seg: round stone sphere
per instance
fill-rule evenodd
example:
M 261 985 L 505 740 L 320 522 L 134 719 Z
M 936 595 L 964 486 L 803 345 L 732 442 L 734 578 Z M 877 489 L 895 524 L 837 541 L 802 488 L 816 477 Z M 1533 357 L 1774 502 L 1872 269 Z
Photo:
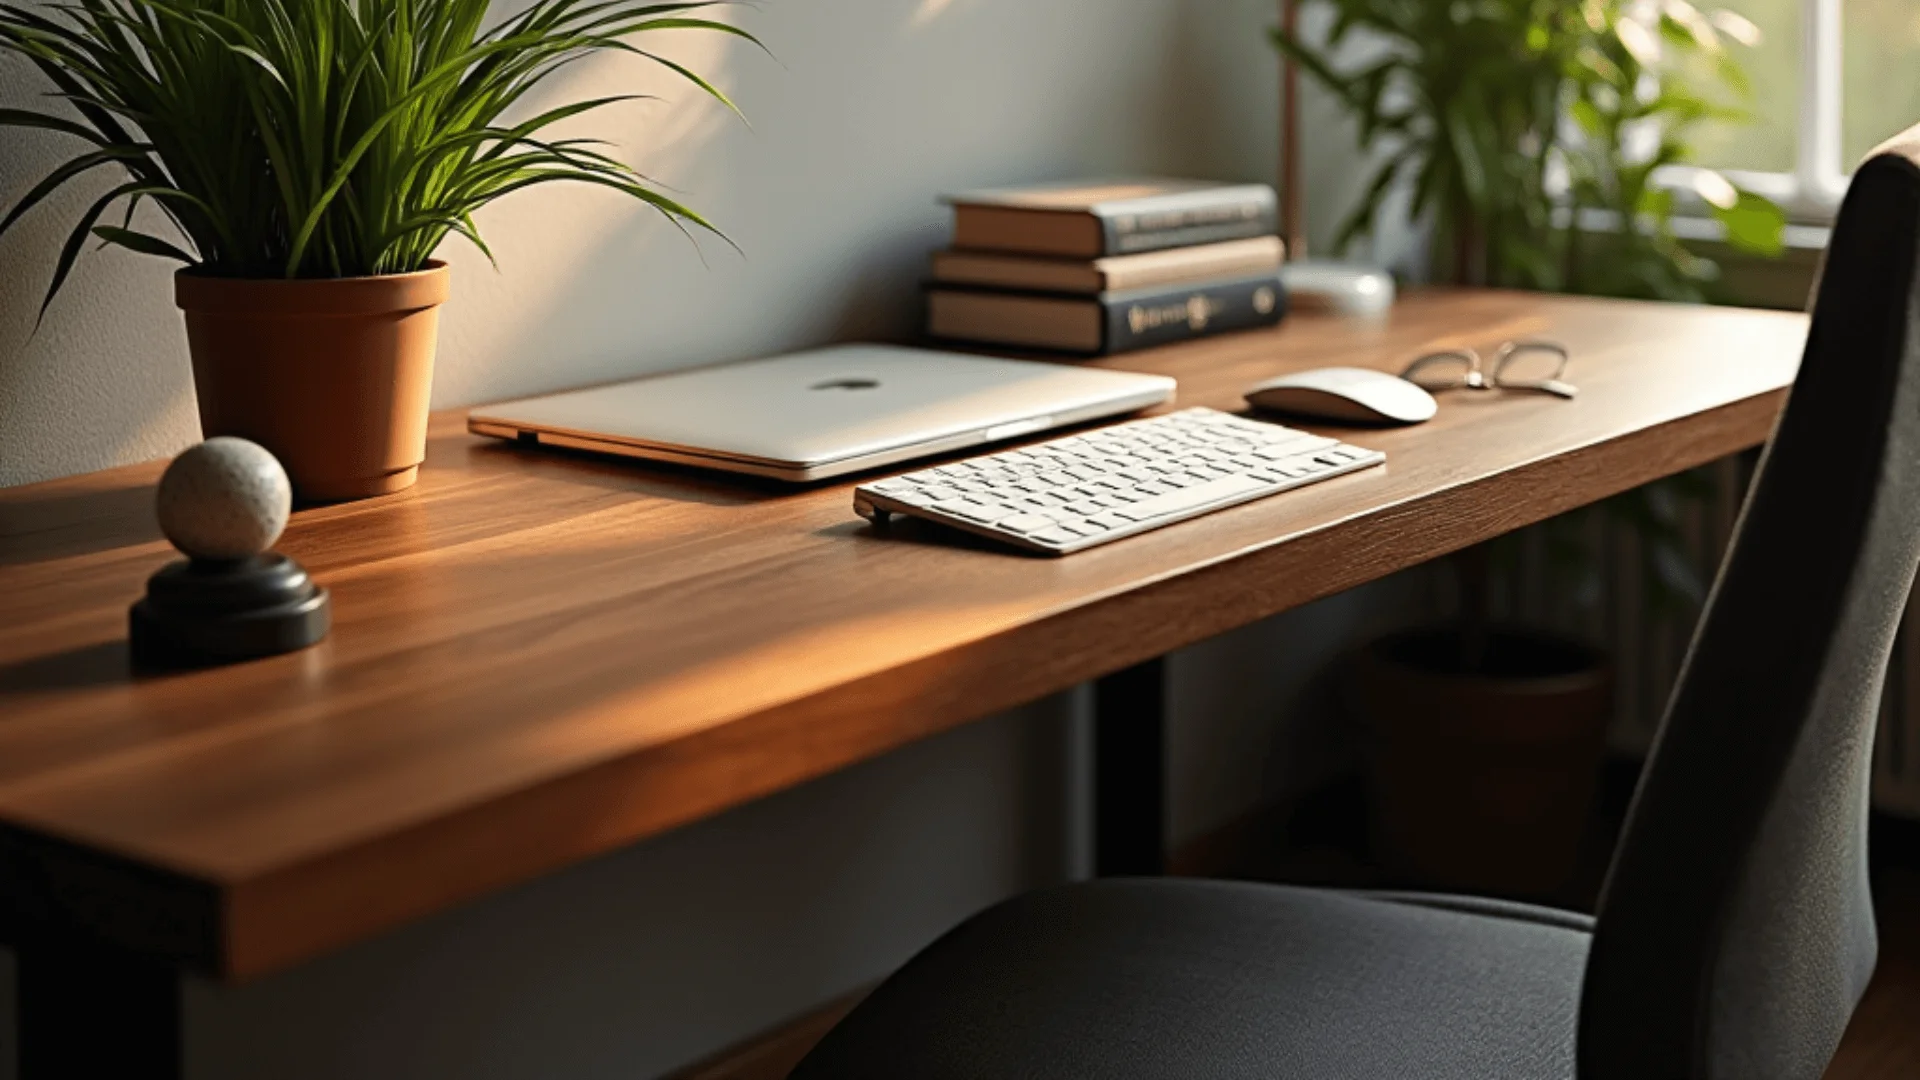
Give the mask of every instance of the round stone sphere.
M 218 435 L 184 451 L 169 464 L 159 483 L 156 503 L 159 525 L 171 544 L 192 558 L 214 560 L 243 559 L 266 552 L 282 533 L 291 511 L 292 489 L 283 467 L 269 451 L 248 439 Z

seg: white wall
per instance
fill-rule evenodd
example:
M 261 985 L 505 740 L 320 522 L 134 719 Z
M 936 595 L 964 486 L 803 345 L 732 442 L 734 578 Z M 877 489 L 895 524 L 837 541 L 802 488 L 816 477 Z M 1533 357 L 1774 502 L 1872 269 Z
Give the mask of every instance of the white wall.
M 458 245 L 434 399 L 442 407 L 852 337 L 908 337 L 918 321 L 917 278 L 946 226 L 936 193 L 966 186 L 1128 170 L 1267 180 L 1274 170 L 1276 65 L 1262 35 L 1273 15 L 1268 0 L 775 0 L 734 16 L 765 38 L 777 60 L 717 37 L 680 34 L 671 54 L 714 76 L 751 116 L 751 130 L 686 88 L 624 61 L 586 65 L 556 93 L 666 92 L 669 103 L 631 106 L 590 125 L 724 226 L 746 254 L 705 242 L 706 266 L 665 222 L 605 192 L 551 190 L 517 196 L 482 217 L 501 270 Z M 881 974 L 955 920 L 1003 895 L 1084 872 L 1082 754 L 1073 697 L 1063 697 L 994 719 L 242 988 L 192 983 L 187 1001 L 190 1074 L 206 1077 L 644 1077 L 697 1058 Z M 170 454 L 197 437 L 185 351 L 163 264 L 114 251 L 88 256 L 36 335 L 33 316 L 65 219 L 92 196 L 78 190 L 36 213 L 0 244 L 0 486 Z M 1329 601 L 1176 658 L 1171 827 L 1177 840 L 1207 832 L 1339 758 L 1339 729 L 1307 724 L 1317 666 L 1395 602 L 1393 584 Z M 1318 97 L 1308 101 L 1308 198 L 1323 239 L 1357 171 L 1349 136 Z M 68 148 L 6 131 L 0 159 L 0 207 L 11 202 Z M 0 61 L 0 102 L 19 103 L 41 88 L 22 64 Z
M 548 96 L 649 92 L 667 97 L 580 120 L 721 225 L 745 252 L 708 240 L 702 257 L 660 217 L 610 191 L 545 188 L 517 194 L 480 217 L 501 269 L 456 240 L 446 249 L 457 275 L 436 376 L 435 403 L 444 407 L 856 336 L 907 336 L 918 321 L 917 285 L 926 252 L 939 244 L 946 224 L 938 192 L 986 184 L 1128 169 L 1268 180 L 1275 170 L 1276 63 L 1263 37 L 1272 4 L 1256 0 L 785 0 L 734 16 L 766 39 L 774 59 L 734 39 L 683 31 L 663 35 L 669 54 L 709 74 L 748 111 L 751 129 L 689 87 L 630 57 L 598 59 L 568 72 Z M 174 453 L 197 436 L 184 338 L 170 297 L 170 264 L 117 250 L 88 254 L 36 333 L 35 316 L 66 224 L 114 179 L 103 170 L 30 214 L 0 246 L 0 487 Z M 1308 102 L 1305 168 L 1316 230 L 1324 238 L 1355 177 L 1349 134 L 1318 94 Z M 9 203 L 74 148 L 70 139 L 0 128 L 0 203 Z M 44 89 L 36 72 L 10 56 L 0 63 L 0 100 L 25 103 Z

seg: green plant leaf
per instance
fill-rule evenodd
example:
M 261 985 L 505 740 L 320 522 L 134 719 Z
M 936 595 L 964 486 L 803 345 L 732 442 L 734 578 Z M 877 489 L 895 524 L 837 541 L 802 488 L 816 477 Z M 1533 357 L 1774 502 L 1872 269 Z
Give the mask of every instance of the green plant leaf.
M 1785 250 L 1786 213 L 1770 200 L 1751 192 L 1740 191 L 1735 205 L 1725 208 L 1714 207 L 1714 216 L 1725 227 L 1727 243 L 1739 252 L 1775 258 Z
M 145 152 L 138 147 L 113 147 L 80 155 L 56 167 L 24 195 L 0 221 L 0 237 L 4 235 L 23 215 L 69 181 L 99 166 L 145 157 Z
M 117 245 L 138 253 L 173 259 L 190 265 L 197 261 L 193 256 L 165 240 L 127 228 L 108 226 L 95 226 L 91 231 L 105 242 Z
M 112 189 L 98 198 L 83 212 L 79 221 L 71 231 L 57 258 L 55 270 L 36 317 L 36 326 L 44 319 L 45 313 L 67 278 L 91 228 L 112 202 L 140 190 L 138 184 L 129 183 Z
M 53 131 L 81 138 L 98 146 L 107 145 L 107 141 L 99 133 L 76 122 L 61 117 L 25 110 L 10 108 L 0 108 L 0 126 L 31 128 Z

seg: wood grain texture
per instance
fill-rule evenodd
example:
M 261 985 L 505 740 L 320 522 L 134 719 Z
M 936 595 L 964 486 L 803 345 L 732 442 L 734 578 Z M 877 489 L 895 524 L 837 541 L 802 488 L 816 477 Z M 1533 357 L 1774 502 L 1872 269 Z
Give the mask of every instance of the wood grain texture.
M 1761 441 L 1771 428 L 1804 343 L 1804 316 L 1488 292 L 1410 293 L 1384 321 L 1301 315 L 1281 327 L 1101 361 L 1179 378 L 1181 404 L 1237 409 L 1243 388 L 1283 370 L 1340 363 L 1395 368 L 1418 350 L 1458 342 L 1488 349 L 1510 335 L 1550 335 L 1573 348 L 1577 401 L 1495 393 L 1446 395 L 1438 419 L 1419 427 L 1345 434 L 1388 453 L 1387 465 L 1059 560 L 1017 555 L 911 523 L 878 534 L 851 513 L 850 483 L 801 489 L 510 445 L 465 435 L 460 414 L 437 415 L 419 486 L 396 496 L 299 512 L 280 545 L 334 593 L 336 629 L 320 647 L 226 669 L 142 679 L 128 675 L 124 610 L 167 555 L 148 510 L 156 463 L 0 492 L 0 831 L 106 855 L 66 914 L 101 933 L 116 933 L 93 900 L 114 894 L 127 866 L 180 879 L 179 894 L 217 896 L 212 972 L 237 978 L 270 971 L 463 900 L 661 832 L 866 758 Z

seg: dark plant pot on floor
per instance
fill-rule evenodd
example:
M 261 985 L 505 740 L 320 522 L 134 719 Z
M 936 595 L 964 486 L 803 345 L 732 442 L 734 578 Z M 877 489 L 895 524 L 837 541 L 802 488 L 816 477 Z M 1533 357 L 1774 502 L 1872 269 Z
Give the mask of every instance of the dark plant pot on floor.
M 1595 795 L 1611 708 L 1611 670 L 1603 654 L 1584 644 L 1542 631 L 1501 627 L 1488 630 L 1479 650 L 1469 650 L 1459 627 L 1408 630 L 1378 639 L 1359 651 L 1348 668 L 1347 701 L 1368 731 L 1367 775 L 1374 843 L 1391 870 L 1426 887 L 1543 898 L 1551 896 L 1571 879 Z
M 413 485 L 424 456 L 439 307 L 449 295 L 449 272 L 442 262 L 418 272 L 370 277 L 292 280 L 216 278 L 185 269 L 176 275 L 176 298 L 185 315 L 203 435 L 238 435 L 266 447 L 282 463 L 301 502 L 330 502 L 390 493 Z

